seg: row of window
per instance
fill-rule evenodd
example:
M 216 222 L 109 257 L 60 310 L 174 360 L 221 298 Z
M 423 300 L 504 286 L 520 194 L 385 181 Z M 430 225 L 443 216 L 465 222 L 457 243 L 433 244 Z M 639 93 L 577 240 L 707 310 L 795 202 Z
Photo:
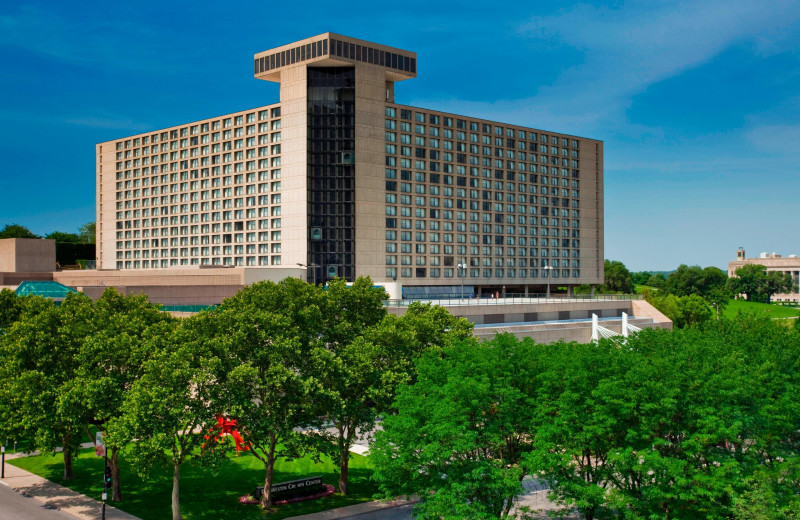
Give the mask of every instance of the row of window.
M 280 106 L 270 108 L 266 108 L 257 112 L 251 112 L 245 115 L 238 115 L 218 120 L 186 126 L 179 129 L 159 132 L 144 136 L 117 141 L 115 145 L 116 150 L 125 150 L 144 145 L 148 145 L 190 136 L 194 136 L 223 128 L 230 128 L 256 122 L 256 114 L 259 122 L 282 116 Z M 276 126 L 280 128 L 279 121 Z
M 178 246 L 239 243 L 261 243 L 260 248 L 266 248 L 268 244 L 264 243 L 270 240 L 278 243 L 281 239 L 281 231 L 271 231 L 273 232 L 247 233 L 227 233 L 211 235 L 195 236 L 189 237 L 184 235 L 179 238 L 173 235 L 173 238 L 161 238 L 126 240 L 117 240 L 116 245 L 117 249 L 143 249 L 170 246 Z M 280 244 L 273 243 L 273 252 L 279 252 Z M 157 237 L 158 233 L 152 236 Z M 166 232 L 163 236 L 167 236 Z
M 281 265 L 281 255 L 274 255 L 272 256 L 225 257 L 205 258 L 176 258 L 156 260 L 117 260 L 116 265 L 116 269 L 132 269 L 165 268 L 177 266 L 202 265 L 251 266 L 256 266 Z
M 554 136 L 523 129 L 505 128 L 503 126 L 460 119 L 456 119 L 456 128 L 460 130 L 467 130 L 468 126 L 470 132 L 480 132 L 488 135 L 493 134 L 497 136 L 513 139 L 536 141 L 540 143 L 575 148 L 579 148 L 579 140 Z M 417 123 L 436 125 L 443 125 L 446 133 L 448 128 L 453 128 L 453 118 L 424 112 L 414 112 L 413 120 Z M 400 109 L 400 119 L 412 121 L 412 110 Z M 397 118 L 397 108 L 386 106 L 385 113 L 388 118 Z M 466 133 L 457 131 L 457 138 L 466 142 Z M 477 133 L 470 137 L 477 143 Z M 445 136 L 452 137 L 452 131 Z M 410 133 L 410 125 L 400 128 L 408 128 Z M 387 119 L 387 128 L 389 128 L 389 119 Z M 392 128 L 396 128 L 396 123 L 393 123 Z
M 493 269 L 470 269 L 468 278 L 540 278 L 540 269 L 506 269 L 500 268 L 492 270 Z M 455 278 L 461 276 L 452 268 L 412 268 L 406 267 L 399 270 L 400 276 L 404 278 L 438 278 L 443 276 L 445 278 Z M 580 278 L 580 270 L 576 269 L 571 270 L 567 269 L 558 270 L 554 269 L 552 270 L 541 270 L 541 277 L 545 279 L 550 278 Z M 396 279 L 398 275 L 398 269 L 394 267 L 386 267 L 386 278 Z
M 247 246 L 232 246 L 194 247 L 190 248 L 186 247 L 167 249 L 146 249 L 134 251 L 124 251 L 118 250 L 116 254 L 118 259 L 139 258 L 153 258 L 184 257 L 188 255 L 192 257 L 205 256 L 215 256 L 235 254 L 255 254 L 257 249 L 255 245 L 249 245 Z M 258 248 L 258 253 L 281 253 L 281 243 L 274 243 L 272 244 L 261 244 Z
M 270 133 L 270 130 L 281 129 L 280 120 L 274 120 L 271 124 L 265 123 L 260 124 L 257 133 L 255 125 L 237 129 L 233 135 L 229 130 L 178 140 L 156 144 L 116 152 L 115 160 L 120 161 L 130 159 L 142 158 L 142 164 L 148 165 L 147 161 L 151 155 L 153 163 L 157 163 L 160 156 L 162 162 L 212 153 L 218 153 L 222 151 L 241 150 L 245 148 L 252 148 L 258 145 L 265 145 L 273 143 L 271 147 L 263 147 L 258 149 L 259 155 L 275 154 L 280 153 L 280 143 L 282 139 L 282 133 L 278 131 Z M 248 150 L 248 155 L 255 155 L 255 150 Z M 231 139 L 238 136 L 240 139 Z
M 572 173 L 573 180 L 568 180 L 569 170 L 561 170 L 561 179 L 557 178 L 559 173 L 557 168 L 548 169 L 544 166 L 541 176 L 535 173 L 529 174 L 518 172 L 494 170 L 494 182 L 492 186 L 492 170 L 487 168 L 479 169 L 475 167 L 469 167 L 470 178 L 468 182 L 466 176 L 467 168 L 459 165 L 456 169 L 457 177 L 435 173 L 429 173 L 417 171 L 413 173 L 413 179 L 417 182 L 426 182 L 426 177 L 430 184 L 454 185 L 454 178 L 457 186 L 481 187 L 488 189 L 492 187 L 497 190 L 515 191 L 514 182 L 509 182 L 504 185 L 500 182 L 504 179 L 508 181 L 515 181 L 521 183 L 538 183 L 544 185 L 558 186 L 578 188 L 580 183 L 578 178 L 580 173 L 574 169 Z M 386 179 L 397 179 L 397 170 L 393 168 L 385 168 L 385 175 Z M 412 181 L 412 170 L 400 170 L 400 180 Z M 520 192 L 525 192 L 520 183 Z M 552 176 L 548 177 L 549 171 L 552 171 Z M 478 179 L 479 173 L 482 179 Z

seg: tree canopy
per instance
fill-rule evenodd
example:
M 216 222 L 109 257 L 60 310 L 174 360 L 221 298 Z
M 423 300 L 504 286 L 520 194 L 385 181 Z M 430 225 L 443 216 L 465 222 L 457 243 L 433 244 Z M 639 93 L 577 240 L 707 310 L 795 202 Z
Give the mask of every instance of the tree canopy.
M 44 238 L 55 240 L 62 243 L 94 244 L 96 240 L 96 227 L 95 222 L 90 222 L 81 226 L 76 233 L 66 232 L 56 230 L 46 234 Z M 26 227 L 18 224 L 7 224 L 0 232 L 0 239 L 7 238 L 43 238 L 40 236 L 35 234 Z
M 779 271 L 767 271 L 766 267 L 760 264 L 746 264 L 735 271 L 736 276 L 728 279 L 728 288 L 734 294 L 744 294 L 747 301 L 752 301 L 769 303 L 773 294 L 792 291 L 797 289 L 790 274 Z
M 727 282 L 727 275 L 720 269 L 716 267 L 710 266 L 703 268 L 699 266 L 688 266 L 682 263 L 676 270 L 669 274 L 660 289 L 660 291 L 678 296 L 684 296 L 697 295 L 704 298 L 708 298 L 714 291 L 724 289 Z
M 605 260 L 604 265 L 604 283 L 601 287 L 601 291 L 606 292 L 617 292 L 627 294 L 633 293 L 633 276 L 621 261 L 615 261 Z
M 483 344 L 465 343 L 425 354 L 418 360 L 418 381 L 399 390 L 396 415 L 387 416 L 373 450 L 377 477 L 385 493 L 416 493 L 423 499 L 417 509 L 421 518 L 498 517 L 515 512 L 507 506 L 520 491 L 519 480 L 525 473 L 549 483 L 551 497 L 568 511 L 576 508 L 588 520 L 607 517 L 712 519 L 745 518 L 796 518 L 800 478 L 800 370 L 800 333 L 769 320 L 742 317 L 735 321 L 721 320 L 674 331 L 644 330 L 625 340 L 606 340 L 587 345 L 560 343 L 537 345 L 505 336 Z
M 7 224 L 0 232 L 0 239 L 13 238 L 42 238 L 32 232 L 28 228 L 18 224 Z

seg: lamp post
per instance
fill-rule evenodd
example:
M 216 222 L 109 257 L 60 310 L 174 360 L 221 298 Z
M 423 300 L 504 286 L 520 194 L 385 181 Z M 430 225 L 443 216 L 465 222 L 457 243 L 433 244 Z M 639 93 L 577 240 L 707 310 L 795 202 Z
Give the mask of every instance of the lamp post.
M 464 279 L 466 267 L 467 267 L 465 262 L 457 264 L 458 269 L 461 271 L 461 299 L 465 298 L 464 297 Z
M 547 283 L 547 291 L 546 295 L 549 299 L 550 295 L 550 272 L 553 268 L 552 266 L 548 265 L 543 267 L 546 273 Z
M 313 263 L 307 264 L 297 263 L 298 266 L 312 269 L 312 272 L 313 284 L 316 285 L 316 268 L 321 267 L 317 264 Z

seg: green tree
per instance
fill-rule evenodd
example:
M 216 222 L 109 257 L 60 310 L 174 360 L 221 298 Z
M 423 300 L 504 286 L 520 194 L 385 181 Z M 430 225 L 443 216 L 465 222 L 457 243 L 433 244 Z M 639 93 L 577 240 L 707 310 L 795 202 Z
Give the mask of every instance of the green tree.
M 707 326 L 665 332 L 646 330 L 629 339 L 626 344 L 631 359 L 617 376 L 618 384 L 603 385 L 598 395 L 608 402 L 609 420 L 626 423 L 626 438 L 609 456 L 607 463 L 615 477 L 614 486 L 609 489 L 608 504 L 637 518 L 731 518 L 736 497 L 747 491 L 746 479 L 760 468 L 768 467 L 797 451 L 798 425 L 796 385 L 798 380 L 790 359 L 798 353 L 800 337 L 770 320 L 750 320 L 731 323 L 724 320 L 709 322 Z
M 688 296 L 679 297 L 674 294 L 654 294 L 647 292 L 644 296 L 647 301 L 671 320 L 676 328 L 682 328 L 701 324 L 706 322 L 712 315 L 712 311 L 707 301 L 701 297 L 695 294 Z
M 767 302 L 769 304 L 773 294 L 780 293 L 796 292 L 797 286 L 793 281 L 791 274 L 778 271 L 771 271 L 767 273 L 766 280 L 766 286 L 765 290 Z
M 788 520 L 800 520 L 800 497 L 797 492 L 800 487 L 800 459 L 795 455 L 786 460 L 776 461 L 773 468 L 761 467 L 750 477 L 746 481 L 745 491 L 735 498 L 733 509 L 735 520 L 772 520 L 777 518 Z
M 217 379 L 220 367 L 220 359 L 206 349 L 193 330 L 194 318 L 190 318 L 171 328 L 164 327 L 161 333 L 150 338 L 155 355 L 144 363 L 143 375 L 133 383 L 121 408 L 122 415 L 108 422 L 108 441 L 115 446 L 131 445 L 128 455 L 141 473 L 146 474 L 154 465 L 166 463 L 173 467 L 173 482 L 171 499 L 173 520 L 180 520 L 180 484 L 181 466 L 204 444 L 206 432 L 217 425 L 216 418 L 224 389 Z
M 530 450 L 530 425 L 535 412 L 535 345 L 529 339 L 519 343 L 513 336 L 507 335 L 482 344 L 469 340 L 438 351 L 432 349 L 423 354 L 417 364 L 418 381 L 400 389 L 396 402 L 397 414 L 385 417 L 372 449 L 376 478 L 386 496 L 417 494 L 423 499 L 415 512 L 418 518 L 469 518 L 504 517 L 509 514 L 515 498 L 521 491 L 522 463 L 525 453 Z
M 44 238 L 54 240 L 61 243 L 81 243 L 81 238 L 77 234 L 58 231 L 54 231 L 44 236 Z
M 533 450 L 527 455 L 525 467 L 529 474 L 538 475 L 549 485 L 551 497 L 571 510 L 577 508 L 586 520 L 608 516 L 609 512 L 606 502 L 608 490 L 615 480 L 614 467 L 608 464 L 609 455 L 626 442 L 628 423 L 609 416 L 609 405 L 604 396 L 604 388 L 616 382 L 616 374 L 626 371 L 627 352 L 619 349 L 617 343 L 602 341 L 595 345 L 566 344 L 561 342 L 548 346 L 548 357 L 543 369 L 537 376 L 539 383 L 536 396 L 537 409 L 532 431 L 536 433 L 533 438 Z
M 26 297 L 20 318 L 0 339 L 0 405 L 7 434 L 13 438 L 30 440 L 35 448 L 44 453 L 53 453 L 60 447 L 64 453 L 64 480 L 73 479 L 72 460 L 77 452 L 81 433 L 87 423 L 87 413 L 80 403 L 71 398 L 80 347 L 85 337 L 92 333 L 94 325 L 91 299 L 80 293 L 71 293 L 59 307 L 55 306 L 51 300 L 39 297 Z
M 655 307 L 659 311 L 672 321 L 676 328 L 681 320 L 681 314 L 679 304 L 679 298 L 672 294 L 666 294 L 662 295 L 648 292 L 644 294 L 646 301 Z
M 707 301 L 698 295 L 693 294 L 691 295 L 682 297 L 678 299 L 678 308 L 680 316 L 679 327 L 688 327 L 703 324 L 711 318 L 712 312 Z
M 78 234 L 80 238 L 80 243 L 91 244 L 96 244 L 96 225 L 94 221 L 86 223 L 79 228 Z
M 33 233 L 27 228 L 23 226 L 16 224 L 7 224 L 0 232 L 0 239 L 13 238 L 41 238 L 41 237 Z
M 264 493 L 260 504 L 266 509 L 272 505 L 273 468 L 278 457 L 294 457 L 303 449 L 306 437 L 301 430 L 318 421 L 313 404 L 325 400 L 327 390 L 320 384 L 319 375 L 330 358 L 322 342 L 323 312 L 324 301 L 321 289 L 294 278 L 288 278 L 278 283 L 260 282 L 243 289 L 234 296 L 224 301 L 219 311 L 200 313 L 201 328 L 208 336 L 214 351 L 226 352 L 227 356 L 220 379 L 225 384 L 229 400 L 227 407 L 253 456 L 265 465 Z
M 790 275 L 779 271 L 772 271 L 768 272 L 765 266 L 758 264 L 748 264 L 736 269 L 736 276 L 729 279 L 728 288 L 732 294 L 744 294 L 747 301 L 755 301 L 769 303 L 772 295 L 776 293 L 794 291 L 796 287 Z
M 147 360 L 152 356 L 153 335 L 168 334 L 168 329 L 176 325 L 175 320 L 168 314 L 161 312 L 158 306 L 151 304 L 144 295 L 123 296 L 114 289 L 109 287 L 95 303 L 94 318 L 97 328 L 83 343 L 78 354 L 78 366 L 74 387 L 74 398 L 82 403 L 88 409 L 92 424 L 102 430 L 106 429 L 110 420 L 120 415 L 125 396 L 135 381 L 141 377 Z M 124 446 L 108 444 L 110 449 L 109 463 L 112 474 L 112 501 L 122 500 L 119 464 L 119 453 Z
M 697 266 L 689 266 L 682 264 L 674 271 L 670 273 L 662 287 L 662 291 L 679 296 L 684 296 L 697 295 L 706 298 L 713 292 L 723 289 L 727 282 L 727 276 L 723 271 L 716 267 L 711 266 L 704 268 Z
M 9 328 L 10 328 L 12 324 L 18 320 L 22 311 L 22 304 L 19 299 L 13 291 L 3 288 L 5 289 L 0 290 L 0 335 Z
M 323 411 L 338 432 L 332 444 L 331 457 L 339 462 L 339 492 L 347 494 L 348 470 L 352 447 L 359 435 L 373 430 L 378 415 L 389 411 L 399 385 L 411 382 L 414 377 L 414 361 L 423 350 L 439 347 L 470 336 L 472 327 L 465 319 L 452 317 L 444 308 L 416 303 L 411 305 L 402 318 L 387 314 L 381 302 L 386 298 L 384 291 L 375 289 L 369 278 L 359 278 L 349 288 L 342 279 L 331 282 L 324 294 L 326 298 L 323 340 L 330 357 L 322 376 L 322 383 L 328 392 Z M 325 430 L 317 430 L 321 436 Z
M 655 273 L 648 278 L 645 285 L 659 289 L 663 287 L 666 281 L 666 276 L 662 273 Z
M 343 279 L 333 279 L 324 292 L 322 341 L 327 355 L 324 367 L 319 376 L 328 393 L 320 411 L 329 418 L 337 433 L 336 438 L 327 445 L 331 457 L 339 463 L 339 492 L 347 495 L 350 451 L 359 434 L 372 429 L 378 413 L 390 404 L 397 384 L 405 381 L 403 370 L 398 370 L 397 359 L 413 341 L 410 335 L 394 334 L 398 329 L 384 322 L 387 314 L 381 302 L 387 297 L 385 291 L 376 289 L 369 278 L 360 278 L 349 288 Z M 319 427 L 315 434 L 325 437 L 325 430 Z
M 633 278 L 631 274 L 622 262 L 616 261 L 605 260 L 604 265 L 604 283 L 601 290 L 613 292 L 618 292 L 628 294 L 633 293 Z

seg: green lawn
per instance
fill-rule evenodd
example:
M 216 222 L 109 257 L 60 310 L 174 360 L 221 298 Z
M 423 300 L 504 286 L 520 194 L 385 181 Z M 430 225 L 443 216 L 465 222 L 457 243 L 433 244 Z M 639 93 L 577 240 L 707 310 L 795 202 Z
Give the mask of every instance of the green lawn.
M 796 308 L 786 307 L 780 305 L 759 303 L 755 302 L 749 302 L 742 300 L 730 300 L 722 314 L 727 318 L 735 318 L 740 312 L 745 313 L 751 313 L 763 315 L 773 318 L 791 318 L 800 316 L 800 310 Z
M 377 485 L 371 480 L 372 470 L 367 458 L 353 454 L 350 464 L 349 480 L 350 493 L 347 497 L 337 494 L 316 500 L 280 506 L 271 514 L 262 513 L 259 507 L 240 505 L 237 499 L 242 495 L 251 493 L 257 485 L 263 485 L 265 472 L 263 464 L 253 456 L 244 454 L 237 457 L 234 452 L 215 473 L 192 463 L 183 464 L 180 496 L 183 519 L 278 519 L 350 505 L 371 500 L 378 491 Z M 168 518 L 171 510 L 172 469 L 166 468 L 153 472 L 148 479 L 142 480 L 133 473 L 130 466 L 122 459 L 121 464 L 121 479 L 123 487 L 123 502 L 112 505 L 146 520 Z M 95 457 L 93 449 L 84 450 L 74 462 L 75 479 L 70 482 L 62 481 L 63 459 L 62 454 L 27 457 L 7 461 L 12 464 L 79 492 L 99 499 L 102 491 L 103 460 Z M 334 466 L 327 457 L 319 465 L 308 458 L 291 461 L 279 460 L 275 467 L 275 482 L 287 481 L 309 476 L 321 475 L 325 483 L 337 486 L 339 477 L 334 473 Z

